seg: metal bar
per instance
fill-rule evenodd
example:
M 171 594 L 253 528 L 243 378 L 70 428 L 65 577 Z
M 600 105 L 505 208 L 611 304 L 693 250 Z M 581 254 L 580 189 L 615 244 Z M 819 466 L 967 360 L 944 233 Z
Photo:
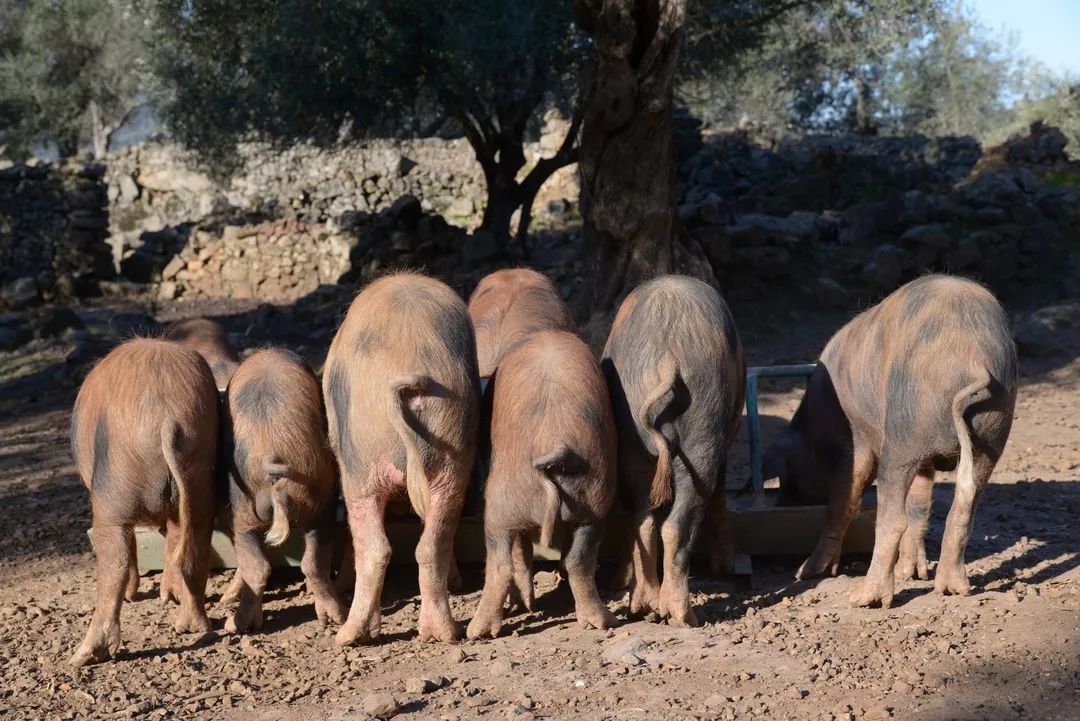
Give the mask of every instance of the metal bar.
M 746 388 L 746 408 L 748 420 L 748 436 L 751 465 L 751 479 L 754 492 L 755 502 L 762 497 L 764 490 L 763 465 L 763 454 L 758 405 L 759 378 L 802 377 L 810 377 L 816 371 L 817 363 L 803 364 L 751 367 L 747 369 Z

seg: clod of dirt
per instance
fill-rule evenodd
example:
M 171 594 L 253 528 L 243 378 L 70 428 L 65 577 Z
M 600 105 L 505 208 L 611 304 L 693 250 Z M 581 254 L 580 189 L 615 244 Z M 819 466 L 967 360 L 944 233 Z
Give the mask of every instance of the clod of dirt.
M 405 681 L 405 690 L 411 694 L 425 694 L 434 691 L 441 687 L 441 679 L 437 679 L 413 677 Z
M 623 633 L 613 638 L 606 646 L 603 654 L 604 660 L 610 663 L 631 667 L 635 667 L 645 663 L 644 652 L 648 645 L 641 637 Z
M 394 696 L 388 693 L 377 693 L 366 696 L 363 702 L 363 707 L 366 713 L 375 718 L 380 719 L 388 719 L 396 715 L 399 711 L 399 705 Z

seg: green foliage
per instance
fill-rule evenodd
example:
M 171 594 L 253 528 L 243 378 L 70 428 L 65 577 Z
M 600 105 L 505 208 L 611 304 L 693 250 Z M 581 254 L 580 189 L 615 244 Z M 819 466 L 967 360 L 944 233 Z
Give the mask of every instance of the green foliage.
M 59 0 L 31 2 L 0 0 L 0 126 L 9 156 L 25 154 L 33 143 L 54 143 L 62 156 L 74 155 L 82 138 L 92 140 L 96 154 L 103 153 L 111 135 L 141 103 L 148 78 L 147 46 L 148 28 L 141 4 L 135 0 Z
M 1041 121 L 1047 125 L 1060 128 L 1068 140 L 1066 150 L 1073 159 L 1080 160 L 1080 80 L 1073 78 L 1055 78 L 1040 70 L 1031 82 L 1035 87 L 1027 96 L 1017 103 L 1013 111 L 1013 122 L 990 134 L 988 141 L 999 142 L 1014 134 L 1025 132 L 1032 122 Z
M 158 5 L 159 72 L 168 91 L 162 104 L 166 121 L 179 139 L 220 165 L 240 140 L 258 139 L 284 143 L 306 140 L 326 143 L 355 134 L 414 135 L 451 117 L 462 127 L 486 173 L 490 194 L 505 189 L 513 196 L 500 201 L 512 210 L 528 199 L 514 179 L 525 163 L 522 143 L 546 106 L 568 103 L 576 91 L 581 38 L 574 32 L 568 0 L 414 0 L 398 3 L 370 0 L 161 0 Z M 506 211 L 493 229 L 505 236 L 510 220 Z

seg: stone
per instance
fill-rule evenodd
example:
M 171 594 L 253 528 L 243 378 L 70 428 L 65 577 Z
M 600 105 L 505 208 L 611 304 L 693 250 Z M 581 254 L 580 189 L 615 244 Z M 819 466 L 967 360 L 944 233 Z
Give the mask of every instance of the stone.
M 462 261 L 469 264 L 493 260 L 501 256 L 503 251 L 493 234 L 482 230 L 477 230 L 466 237 L 461 247 Z
M 733 258 L 732 247 L 732 242 L 725 229 L 717 226 L 707 226 L 694 229 L 691 234 L 698 242 L 715 269 L 730 264 Z
M 893 290 L 899 285 L 902 275 L 902 252 L 899 247 L 891 244 L 883 244 L 874 249 L 864 264 L 860 276 L 874 290 L 884 292 Z
M 163 268 L 161 272 L 161 276 L 163 280 L 173 280 L 179 272 L 187 265 L 190 267 L 190 264 L 186 264 L 184 260 L 181 256 L 177 255 L 172 258 Z
M 413 677 L 406 680 L 405 685 L 405 690 L 411 694 L 426 694 L 439 688 L 439 683 L 431 679 L 425 678 Z
M 179 288 L 176 282 L 171 280 L 167 280 L 162 282 L 158 287 L 158 298 L 164 300 L 175 300 L 180 294 Z
M 851 293 L 834 279 L 827 277 L 818 277 L 812 282 L 811 289 L 816 300 L 823 305 L 836 308 L 845 308 L 851 303 Z
M 1080 328 L 1080 301 L 1073 301 L 1039 309 L 1022 319 L 1014 331 L 1014 338 L 1022 354 L 1033 356 L 1051 356 L 1066 350 L 1066 336 L 1068 332 Z
M 634 667 L 645 664 L 644 654 L 648 645 L 641 637 L 624 633 L 617 636 L 604 647 L 603 658 L 607 663 L 619 664 L 630 667 Z
M 142 335 L 151 333 L 157 329 L 159 325 L 155 319 L 147 314 L 131 312 L 121 312 L 113 315 L 109 319 L 108 324 L 109 334 L 114 337 L 126 340 L 136 334 Z
M 751 247 L 741 248 L 734 251 L 735 261 L 763 278 L 780 278 L 790 275 L 791 269 L 791 254 L 786 248 L 774 246 L 766 246 L 762 247 Z
M 28 321 L 21 313 L 2 313 L 0 317 L 0 351 L 10 351 L 22 346 L 32 338 L 32 332 Z
M 443 214 L 452 219 L 470 218 L 475 212 L 475 208 L 472 199 L 465 197 L 457 197 L 444 209 Z
M 134 178 L 128 174 L 121 174 L 117 182 L 118 190 L 118 200 L 126 204 L 131 203 L 138 199 L 140 195 L 140 189 Z
M 17 310 L 27 307 L 40 299 L 40 294 L 33 277 L 23 276 L 15 279 L 0 287 L 0 298 L 7 307 L 13 310 Z
M 378 719 L 388 719 L 393 717 L 398 714 L 400 706 L 394 696 L 388 693 L 375 693 L 365 697 L 362 703 L 364 711 L 371 716 Z
M 905 242 L 928 246 L 939 249 L 946 249 L 952 244 L 952 240 L 941 224 L 932 224 L 920 225 L 910 228 L 902 234 L 901 240 Z
M 48 338 L 57 336 L 69 329 L 80 329 L 85 326 L 76 312 L 67 306 L 51 306 L 44 309 L 41 314 L 37 317 L 35 325 L 39 337 Z

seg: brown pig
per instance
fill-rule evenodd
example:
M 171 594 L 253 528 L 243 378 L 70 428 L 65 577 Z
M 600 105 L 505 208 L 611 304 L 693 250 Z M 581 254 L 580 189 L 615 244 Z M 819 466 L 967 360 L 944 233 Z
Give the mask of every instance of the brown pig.
M 207 363 L 194 351 L 171 342 L 149 339 L 132 339 L 112 351 L 93 368 L 80 389 L 72 416 L 72 448 L 78 472 L 90 492 L 93 515 L 93 543 L 97 561 L 97 600 L 87 636 L 70 660 L 76 666 L 108 659 L 117 651 L 120 641 L 119 615 L 125 589 L 135 564 L 134 526 L 168 527 L 170 544 L 166 560 L 180 576 L 180 607 L 173 627 L 179 632 L 206 632 L 211 629 L 204 607 L 210 541 L 214 511 L 214 470 L 219 419 L 214 380 Z
M 355 590 L 348 619 L 336 638 L 341 645 L 370 640 L 380 632 L 380 597 L 391 550 L 385 531 L 385 509 L 391 498 L 404 492 L 425 526 L 416 548 L 421 598 L 419 633 L 421 640 L 451 641 L 460 638 L 462 631 L 451 615 L 447 584 L 453 542 L 475 455 L 479 399 L 479 385 L 473 329 L 464 302 L 444 283 L 418 274 L 402 273 L 375 280 L 356 297 L 331 345 L 323 376 L 332 449 L 337 457 L 354 548 Z
M 545 330 L 574 331 L 574 322 L 569 310 L 553 284 L 546 276 L 527 268 L 497 270 L 484 277 L 470 296 L 468 308 L 475 329 L 479 370 L 482 383 L 494 375 L 502 357 L 526 340 L 531 334 Z M 513 553 L 515 565 L 514 582 L 511 593 L 514 601 L 531 611 L 533 607 L 531 588 L 518 588 L 518 580 L 531 579 L 533 545 L 529 534 L 524 534 L 515 539 Z M 480 453 L 485 462 L 490 452 L 490 391 L 484 390 L 480 438 Z M 456 568 L 452 567 L 452 588 Z
M 468 309 L 475 328 L 480 378 L 488 378 L 494 373 L 502 357 L 532 333 L 542 330 L 573 330 L 574 322 L 569 310 L 552 283 L 546 276 L 527 268 L 497 270 L 482 279 L 470 296 Z
M 609 384 L 618 432 L 620 480 L 624 499 L 631 511 L 636 537 L 633 547 L 633 581 L 630 599 L 631 614 L 655 613 L 675 625 L 698 625 L 690 604 L 687 569 L 694 538 L 707 515 L 719 522 L 727 518 L 723 511 L 726 455 L 738 429 L 745 392 L 745 365 L 740 341 L 731 312 L 717 291 L 703 282 L 683 276 L 663 276 L 641 285 L 629 294 L 617 312 L 604 352 L 603 366 Z M 657 517 L 664 517 L 659 530 L 663 543 L 663 584 L 658 581 Z
M 224 600 L 236 599 L 239 605 L 224 625 L 228 632 L 242 632 L 262 626 L 262 596 L 271 570 L 262 545 L 281 545 L 293 530 L 305 530 L 305 552 L 300 563 L 319 619 L 342 623 L 345 613 L 329 578 L 337 492 L 336 463 L 330 451 L 322 395 L 318 380 L 303 359 L 287 350 L 269 349 L 256 352 L 241 363 L 229 384 L 226 399 L 226 454 L 229 459 L 229 502 L 237 561 L 236 581 Z
M 491 434 L 492 458 L 485 489 L 484 523 L 487 552 L 485 585 L 479 607 L 468 628 L 468 637 L 497 636 L 501 627 L 504 601 L 511 590 L 514 575 L 525 574 L 517 582 L 531 608 L 532 585 L 531 567 L 514 564 L 513 543 L 524 537 L 531 547 L 530 532 L 539 528 L 541 543 L 550 547 L 556 526 L 566 524 L 574 529 L 561 550 L 576 605 L 577 622 L 583 627 L 602 629 L 614 626 L 615 618 L 599 598 L 595 577 L 603 520 L 613 504 L 615 489 L 616 437 L 609 395 L 601 369 L 589 348 L 576 335 L 563 331 L 540 331 L 529 336 L 503 357 L 495 380 Z
M 194 318 L 173 322 L 166 327 L 163 335 L 164 339 L 178 342 L 195 350 L 204 358 L 211 368 L 219 392 L 224 393 L 230 379 L 240 365 L 240 357 L 229 341 L 225 329 L 217 322 L 204 318 Z
M 790 426 L 766 452 L 765 475 L 780 478 L 782 503 L 828 502 L 826 527 L 812 556 L 798 569 L 798 578 L 836 572 L 846 529 L 867 485 L 877 476 L 878 509 L 874 551 L 867 577 L 851 599 L 855 605 L 892 604 L 895 579 L 928 578 L 924 541 L 935 471 L 956 468 L 956 491 L 946 525 L 935 582 L 937 592 L 966 594 L 970 589 L 963 560 L 976 502 L 1004 448 L 1011 427 L 1017 387 L 1018 362 L 1006 314 L 991 293 L 973 281 L 941 275 L 929 275 L 910 282 L 847 324 L 829 341 Z

